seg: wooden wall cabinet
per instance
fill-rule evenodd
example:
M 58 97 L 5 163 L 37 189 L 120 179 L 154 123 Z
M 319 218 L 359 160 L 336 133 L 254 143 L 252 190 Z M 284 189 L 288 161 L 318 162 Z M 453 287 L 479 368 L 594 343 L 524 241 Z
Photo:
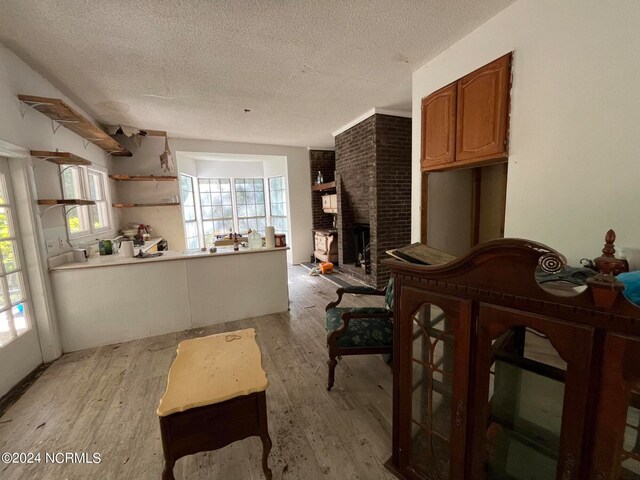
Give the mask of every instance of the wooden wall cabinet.
M 543 245 L 522 240 L 502 239 L 480 245 L 458 260 L 441 266 L 423 266 L 384 259 L 395 277 L 393 451 L 386 467 L 403 480 L 623 480 L 640 478 L 640 309 L 615 292 L 611 277 L 601 273 L 590 280 L 586 291 L 570 297 L 557 288 L 553 294 L 539 286 L 534 276 L 539 265 L 555 268 L 563 262 L 561 255 Z M 613 302 L 599 300 L 603 294 Z
M 511 52 L 421 100 L 422 102 L 422 146 L 421 167 L 423 171 L 435 171 L 484 165 L 506 159 L 508 152 L 508 126 L 511 60 Z

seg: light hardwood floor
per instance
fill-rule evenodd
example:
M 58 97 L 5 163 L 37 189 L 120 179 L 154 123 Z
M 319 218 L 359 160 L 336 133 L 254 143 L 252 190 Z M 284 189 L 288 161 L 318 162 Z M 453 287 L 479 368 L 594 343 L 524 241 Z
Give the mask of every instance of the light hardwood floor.
M 324 327 L 324 306 L 335 297 L 336 286 L 324 279 L 310 276 L 302 266 L 289 269 L 290 311 L 282 313 L 66 354 L 53 364 L 0 420 L 0 452 L 42 452 L 43 463 L 28 465 L 0 465 L 1 479 L 160 479 L 163 462 L 158 420 L 155 411 L 165 388 L 166 376 L 178 343 L 184 339 L 254 326 L 262 350 L 263 364 L 270 382 L 267 394 L 270 434 L 274 443 L 269 462 L 276 479 L 394 479 L 382 466 L 391 453 L 391 371 L 378 356 L 347 356 L 338 364 L 335 386 L 331 392 L 326 391 L 326 335 Z M 210 479 L 239 480 L 264 478 L 260 466 L 261 444 L 256 436 L 213 452 L 202 453 L 179 460 L 174 471 L 177 479 Z M 101 456 L 100 464 L 44 464 L 44 452 L 98 452 Z M 380 298 L 347 295 L 344 305 L 379 305 Z M 251 301 L 249 293 L 238 288 L 238 297 L 229 301 Z

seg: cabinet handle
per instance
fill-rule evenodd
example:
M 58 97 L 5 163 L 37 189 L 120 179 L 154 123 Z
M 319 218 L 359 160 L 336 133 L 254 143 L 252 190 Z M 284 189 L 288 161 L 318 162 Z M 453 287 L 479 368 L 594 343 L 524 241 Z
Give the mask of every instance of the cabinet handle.
M 462 425 L 464 409 L 464 402 L 461 400 L 459 400 L 456 405 L 456 410 L 455 423 L 456 427 L 460 427 Z
M 565 459 L 563 467 L 562 475 L 561 480 L 571 480 L 573 477 L 573 470 L 575 466 L 575 458 L 572 454 L 568 454 Z

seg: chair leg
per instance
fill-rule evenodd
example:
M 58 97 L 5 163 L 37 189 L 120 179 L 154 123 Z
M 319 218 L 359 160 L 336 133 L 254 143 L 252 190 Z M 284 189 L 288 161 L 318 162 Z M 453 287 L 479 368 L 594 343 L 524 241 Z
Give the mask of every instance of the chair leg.
M 335 376 L 335 371 L 337 363 L 336 356 L 330 353 L 330 355 L 329 359 L 327 363 L 329 368 L 328 369 L 328 385 L 327 390 L 330 391 L 334 384 Z

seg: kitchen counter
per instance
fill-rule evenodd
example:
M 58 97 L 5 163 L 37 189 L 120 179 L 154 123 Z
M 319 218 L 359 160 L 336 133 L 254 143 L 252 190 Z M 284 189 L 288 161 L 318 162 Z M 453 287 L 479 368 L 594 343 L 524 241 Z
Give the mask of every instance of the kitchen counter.
M 204 252 L 200 250 L 164 251 L 161 256 L 147 258 L 123 257 L 119 255 L 92 256 L 85 262 L 71 262 L 56 266 L 50 267 L 49 271 L 56 271 L 91 268 L 98 267 L 119 266 L 131 264 L 141 265 L 150 262 L 156 262 L 182 260 L 193 259 L 207 257 L 216 257 L 230 255 L 255 254 L 273 251 L 284 251 L 290 249 L 288 247 L 249 249 L 248 247 L 240 247 L 239 251 L 233 251 L 233 247 L 218 247 L 216 253 Z M 143 251 L 147 250 L 156 244 L 143 246 Z M 140 248 L 136 247 L 136 253 Z
M 163 252 L 162 256 L 144 259 L 126 258 L 117 255 L 91 257 L 87 262 L 79 263 L 74 262 L 50 268 L 49 273 L 52 283 L 63 350 L 69 352 L 221 323 L 282 312 L 288 310 L 288 289 L 287 248 L 264 248 L 253 250 L 244 247 L 235 253 L 231 247 L 222 247 L 214 254 L 192 250 Z

